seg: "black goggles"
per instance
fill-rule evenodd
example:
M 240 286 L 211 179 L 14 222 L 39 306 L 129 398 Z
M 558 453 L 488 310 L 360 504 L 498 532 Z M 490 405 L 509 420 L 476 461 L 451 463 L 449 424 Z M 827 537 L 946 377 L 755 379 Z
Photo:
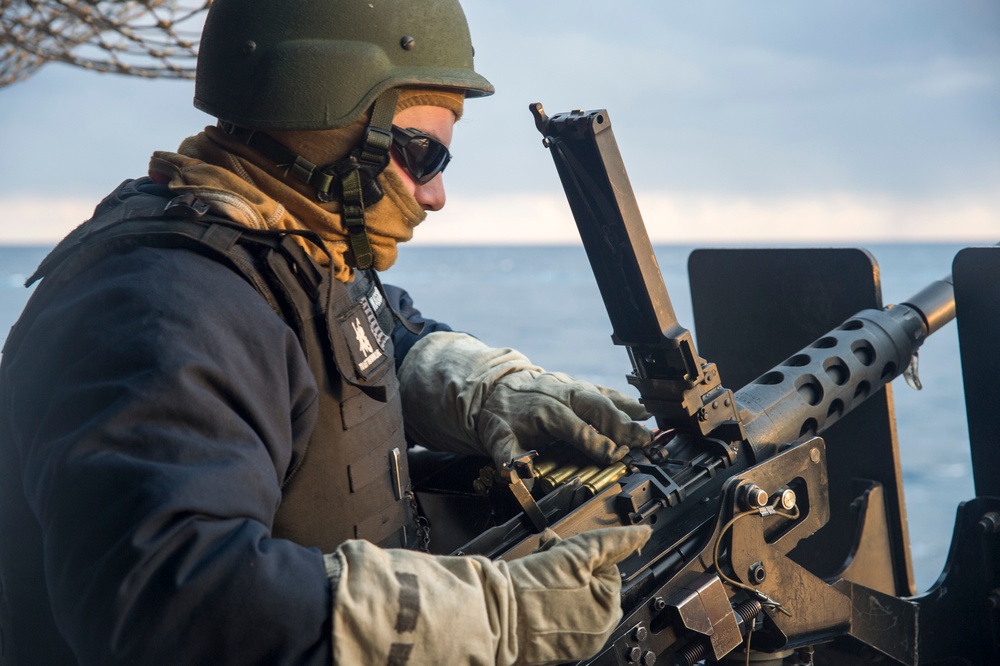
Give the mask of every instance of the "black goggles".
M 397 156 L 409 174 L 418 184 L 423 185 L 429 182 L 445 169 L 451 158 L 451 154 L 446 146 L 438 140 L 422 131 L 412 128 L 406 129 L 393 125 L 392 130 L 393 143 Z

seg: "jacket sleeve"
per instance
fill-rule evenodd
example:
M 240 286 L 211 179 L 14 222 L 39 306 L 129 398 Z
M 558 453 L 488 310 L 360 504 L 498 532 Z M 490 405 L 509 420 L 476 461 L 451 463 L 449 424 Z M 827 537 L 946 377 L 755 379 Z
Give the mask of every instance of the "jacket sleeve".
M 414 344 L 431 333 L 437 331 L 449 331 L 453 330 L 448 324 L 427 318 L 414 306 L 413 300 L 407 291 L 397 286 L 386 284 L 383 287 L 389 304 L 396 315 L 410 324 L 409 328 L 401 322 L 395 326 L 391 336 L 393 341 L 395 353 L 395 368 L 399 370 L 405 357 Z
M 69 282 L 34 320 L 7 366 L 11 388 L 11 428 L 20 459 L 25 497 L 41 527 L 47 584 L 57 626 L 83 664 L 287 663 L 330 664 L 330 594 L 322 552 L 272 537 L 270 530 L 295 442 L 310 434 L 315 419 L 316 387 L 293 333 L 242 278 L 218 263 L 187 251 L 138 249 L 106 259 Z

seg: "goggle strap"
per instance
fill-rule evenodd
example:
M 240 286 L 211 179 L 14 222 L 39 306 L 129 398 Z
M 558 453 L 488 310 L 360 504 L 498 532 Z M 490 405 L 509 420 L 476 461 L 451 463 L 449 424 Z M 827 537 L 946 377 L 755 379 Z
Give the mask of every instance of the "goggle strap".
M 218 126 L 229 135 L 237 138 L 275 163 L 280 168 L 284 168 L 286 177 L 290 176 L 304 183 L 313 187 L 322 195 L 328 195 L 333 185 L 334 177 L 324 172 L 316 165 L 291 151 L 269 135 L 262 131 L 258 131 L 238 126 L 228 122 L 219 120 Z

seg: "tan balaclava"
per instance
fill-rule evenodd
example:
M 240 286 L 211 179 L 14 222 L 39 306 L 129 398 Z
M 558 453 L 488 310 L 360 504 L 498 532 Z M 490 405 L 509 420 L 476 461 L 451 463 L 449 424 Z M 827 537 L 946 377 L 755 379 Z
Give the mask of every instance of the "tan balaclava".
M 344 282 L 352 280 L 354 262 L 341 212 L 341 202 L 319 202 L 314 189 L 291 176 L 285 166 L 279 166 L 235 136 L 229 135 L 217 127 L 207 127 L 204 132 L 184 140 L 176 153 L 156 151 L 150 161 L 150 175 L 155 181 L 165 183 L 176 193 L 193 193 L 208 205 L 213 212 L 255 229 L 308 230 L 318 233 L 330 255 L 304 239 L 298 239 L 314 259 L 325 265 L 331 263 L 336 278 Z M 387 270 L 397 259 L 397 243 L 412 239 L 414 227 L 426 217 L 426 213 L 407 189 L 401 177 L 390 164 L 377 179 L 385 194 L 380 201 L 366 208 L 365 223 L 374 256 L 374 269 Z M 368 120 L 367 115 L 350 125 L 334 130 L 297 131 L 268 131 L 272 137 L 291 151 L 317 165 L 326 165 L 341 159 L 361 143 Z M 395 112 L 415 106 L 427 105 L 445 107 L 461 117 L 464 99 L 462 93 L 435 89 L 400 89 Z

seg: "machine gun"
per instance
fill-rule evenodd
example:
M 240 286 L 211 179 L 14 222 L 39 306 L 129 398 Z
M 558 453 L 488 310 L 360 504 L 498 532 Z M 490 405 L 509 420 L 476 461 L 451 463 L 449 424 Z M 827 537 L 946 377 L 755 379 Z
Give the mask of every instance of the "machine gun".
M 677 322 L 605 111 L 579 111 L 548 117 L 538 103 L 531 108 L 545 146 L 551 150 L 614 329 L 613 342 L 626 347 L 634 369 L 629 379 L 660 430 L 650 446 L 606 468 L 586 463 L 560 447 L 513 461 L 483 485 L 510 490 L 520 512 L 462 547 L 459 551 L 510 560 L 533 551 L 545 526 L 564 536 L 610 525 L 647 523 L 654 531 L 644 550 L 621 563 L 623 619 L 603 649 L 587 664 L 682 664 L 751 659 L 758 663 L 851 663 L 876 658 L 898 663 L 1000 663 L 1000 493 L 992 462 L 987 476 L 976 473 L 978 497 L 961 505 L 945 574 L 926 595 L 913 596 L 899 487 L 888 491 L 879 480 L 852 479 L 854 523 L 839 566 L 830 572 L 805 545 L 831 518 L 827 443 L 820 436 L 901 374 L 913 372 L 912 362 L 925 339 L 955 317 L 955 287 L 951 276 L 935 282 L 902 304 L 861 310 L 734 393 L 723 386 L 717 366 L 699 356 L 690 333 Z M 996 320 L 981 312 L 968 317 L 978 327 Z M 980 447 L 973 464 L 990 457 Z

